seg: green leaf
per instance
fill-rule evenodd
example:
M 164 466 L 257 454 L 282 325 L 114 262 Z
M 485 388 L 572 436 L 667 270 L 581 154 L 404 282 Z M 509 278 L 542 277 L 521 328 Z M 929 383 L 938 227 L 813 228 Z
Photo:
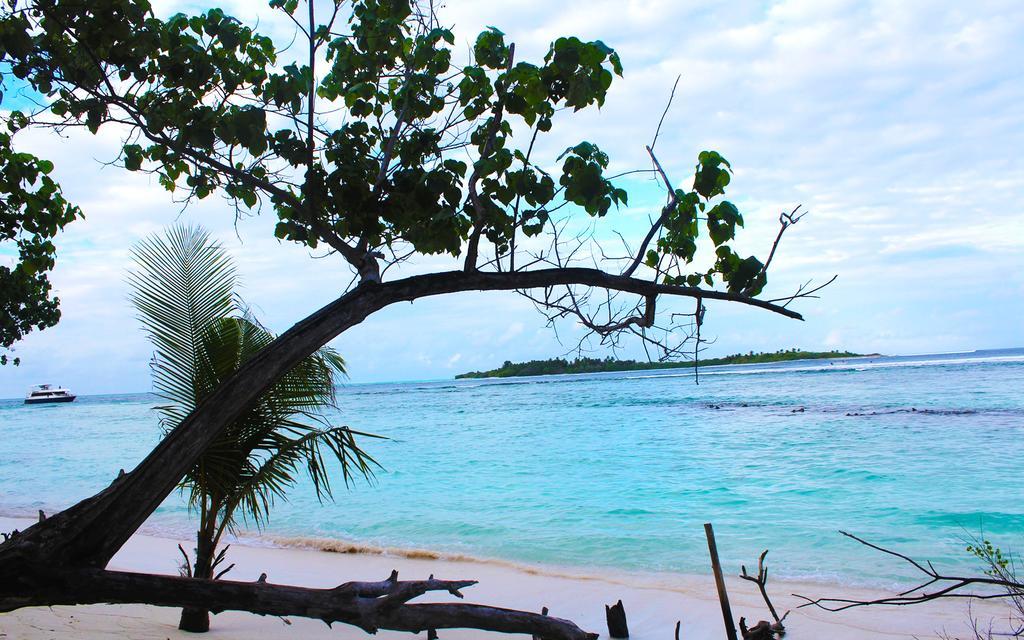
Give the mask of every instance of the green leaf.
M 710 236 L 717 247 L 734 238 L 736 227 L 743 224 L 742 216 L 734 205 L 727 201 L 723 201 L 710 209 L 707 213 L 707 224 Z
M 510 50 L 504 41 L 504 34 L 499 30 L 490 26 L 487 31 L 482 32 L 478 37 L 474 46 L 474 57 L 477 64 L 485 68 L 500 69 L 507 67 Z

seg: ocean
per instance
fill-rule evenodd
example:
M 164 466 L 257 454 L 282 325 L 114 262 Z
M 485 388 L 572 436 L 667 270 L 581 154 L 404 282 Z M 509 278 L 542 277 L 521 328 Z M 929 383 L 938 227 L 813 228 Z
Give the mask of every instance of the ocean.
M 964 548 L 971 536 L 983 535 L 1005 549 L 1024 549 L 1024 504 L 1019 480 L 1024 451 L 1024 348 L 953 354 L 823 360 L 701 368 L 699 385 L 688 369 L 518 378 L 344 385 L 331 421 L 390 438 L 364 444 L 383 466 L 372 482 L 334 483 L 336 501 L 320 504 L 307 480 L 274 507 L 263 541 L 330 546 L 332 541 L 397 549 L 416 549 L 589 572 L 599 571 L 706 573 L 709 567 L 702 523 L 713 522 L 726 572 L 754 563 L 764 548 L 774 577 L 884 587 L 912 577 L 907 567 L 839 535 L 840 529 L 959 572 L 975 566 Z M 120 470 L 135 466 L 161 437 L 152 394 L 85 396 L 68 405 L 25 406 L 18 400 L 0 400 L 0 516 L 33 516 L 39 508 L 50 514 L 107 486 Z M 176 493 L 150 518 L 143 531 L 188 536 L 194 529 L 183 497 Z

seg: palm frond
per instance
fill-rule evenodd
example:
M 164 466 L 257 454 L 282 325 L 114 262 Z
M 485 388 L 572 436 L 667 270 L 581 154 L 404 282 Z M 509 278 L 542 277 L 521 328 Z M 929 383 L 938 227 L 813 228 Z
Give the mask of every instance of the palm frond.
M 276 498 L 281 500 L 303 472 L 310 478 L 319 500 L 331 499 L 331 472 L 338 467 L 347 487 L 359 476 L 371 479 L 378 464 L 357 442 L 357 437 L 378 437 L 344 427 L 333 427 L 323 411 L 336 408 L 336 377 L 345 373 L 344 359 L 334 350 L 325 347 L 298 363 L 240 417 L 226 427 L 185 477 L 182 484 L 192 508 L 200 513 L 201 519 L 216 518 L 215 543 L 221 532 L 234 526 L 236 509 L 262 527 Z M 132 251 L 137 268 L 128 276 L 134 290 L 130 298 L 155 349 L 152 367 L 155 390 L 167 402 L 158 408 L 164 429 L 174 429 L 209 393 L 276 338 L 233 296 L 236 274 L 227 252 L 199 228 L 176 226 L 161 237 L 150 237 Z
M 131 251 L 135 267 L 127 276 L 132 289 L 130 299 L 147 334 L 155 349 L 153 364 L 154 388 L 162 398 L 189 410 L 195 406 L 203 393 L 212 390 L 198 379 L 204 354 L 202 342 L 205 333 L 219 320 L 229 316 L 236 310 L 233 294 L 237 281 L 235 268 L 222 246 L 212 240 L 207 232 L 195 226 L 175 225 L 162 236 L 154 235 L 138 243 Z
M 359 446 L 355 436 L 377 438 L 381 436 L 352 430 L 347 427 L 315 428 L 293 421 L 282 421 L 280 429 L 265 434 L 267 439 L 259 448 L 266 456 L 255 460 L 250 473 L 243 476 L 233 493 L 232 506 L 244 506 L 244 512 L 258 526 L 262 525 L 276 499 L 286 499 L 286 490 L 297 481 L 297 475 L 303 465 L 311 479 L 319 500 L 332 499 L 329 458 L 333 458 L 340 468 L 347 487 L 357 474 L 370 479 L 380 466 L 373 457 Z M 328 457 L 326 461 L 324 448 Z

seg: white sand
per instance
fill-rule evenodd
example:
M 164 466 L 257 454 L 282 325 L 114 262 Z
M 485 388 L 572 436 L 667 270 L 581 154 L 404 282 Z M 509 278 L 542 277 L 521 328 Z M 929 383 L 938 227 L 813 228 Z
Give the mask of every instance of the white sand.
M 604 605 L 623 599 L 633 640 L 670 640 L 676 620 L 684 622 L 681 637 L 687 640 L 721 640 L 725 635 L 713 580 L 710 576 L 576 576 L 502 563 L 425 559 L 368 554 L 345 554 L 299 549 L 233 546 L 229 554 L 236 566 L 229 577 L 236 580 L 254 580 L 265 571 L 270 582 L 327 588 L 351 580 L 380 580 L 397 568 L 401 578 L 479 579 L 480 584 L 465 590 L 466 601 L 536 611 L 547 605 L 552 615 L 573 620 L 584 629 L 605 634 Z M 76 607 L 28 608 L 0 615 L 0 640 L 45 640 L 120 638 L 163 640 L 204 637 L 212 640 L 362 638 L 369 636 L 357 628 L 336 624 L 332 630 L 320 622 L 295 617 L 287 621 L 239 612 L 226 612 L 212 617 L 211 633 L 201 636 L 177 631 L 177 609 L 132 605 L 95 605 Z M 937 638 L 942 630 L 966 639 L 967 606 L 964 602 L 946 601 L 906 608 L 867 608 L 835 613 L 806 609 L 794 610 L 786 621 L 789 640 L 887 638 Z M 112 569 L 177 574 L 178 542 L 191 549 L 192 542 L 136 534 L 110 564 Z M 872 592 L 818 585 L 769 582 L 769 591 L 781 611 L 799 604 L 789 593 L 869 597 Z M 755 621 L 769 616 L 754 586 L 735 577 L 727 578 L 733 613 Z M 442 640 L 503 636 L 470 630 L 441 630 Z M 973 609 L 983 619 L 1005 616 L 1006 610 L 994 604 Z M 31 521 L 0 518 L 0 531 L 26 527 Z M 380 632 L 376 638 L 413 638 L 410 634 Z M 426 596 L 421 601 L 450 601 L 452 596 Z

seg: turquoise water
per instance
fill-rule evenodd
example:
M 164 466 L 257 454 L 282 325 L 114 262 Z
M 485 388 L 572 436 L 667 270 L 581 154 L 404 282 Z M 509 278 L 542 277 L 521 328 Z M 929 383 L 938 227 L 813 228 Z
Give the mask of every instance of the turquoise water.
M 295 489 L 290 502 L 277 504 L 268 532 L 278 536 L 341 538 L 379 546 L 426 548 L 485 557 L 580 568 L 603 567 L 647 571 L 705 572 L 707 564 L 702 522 L 713 521 L 727 571 L 754 560 L 767 547 L 775 576 L 885 585 L 907 575 L 904 569 L 839 536 L 841 529 L 959 569 L 967 565 L 963 538 L 982 529 L 996 543 L 1021 548 L 1024 520 L 1019 471 L 1024 454 L 1024 348 L 951 355 L 801 362 L 702 369 L 699 386 L 686 370 L 509 379 L 349 385 L 340 390 L 337 421 L 392 438 L 367 444 L 385 468 L 373 483 L 337 488 L 335 504 L 319 505 L 307 483 Z M 134 466 L 159 438 L 152 395 L 84 397 L 72 405 L 27 406 L 0 400 L 0 514 L 24 515 L 63 508 L 109 484 L 119 469 Z M 152 517 L 148 530 L 192 531 L 182 499 L 175 495 Z

